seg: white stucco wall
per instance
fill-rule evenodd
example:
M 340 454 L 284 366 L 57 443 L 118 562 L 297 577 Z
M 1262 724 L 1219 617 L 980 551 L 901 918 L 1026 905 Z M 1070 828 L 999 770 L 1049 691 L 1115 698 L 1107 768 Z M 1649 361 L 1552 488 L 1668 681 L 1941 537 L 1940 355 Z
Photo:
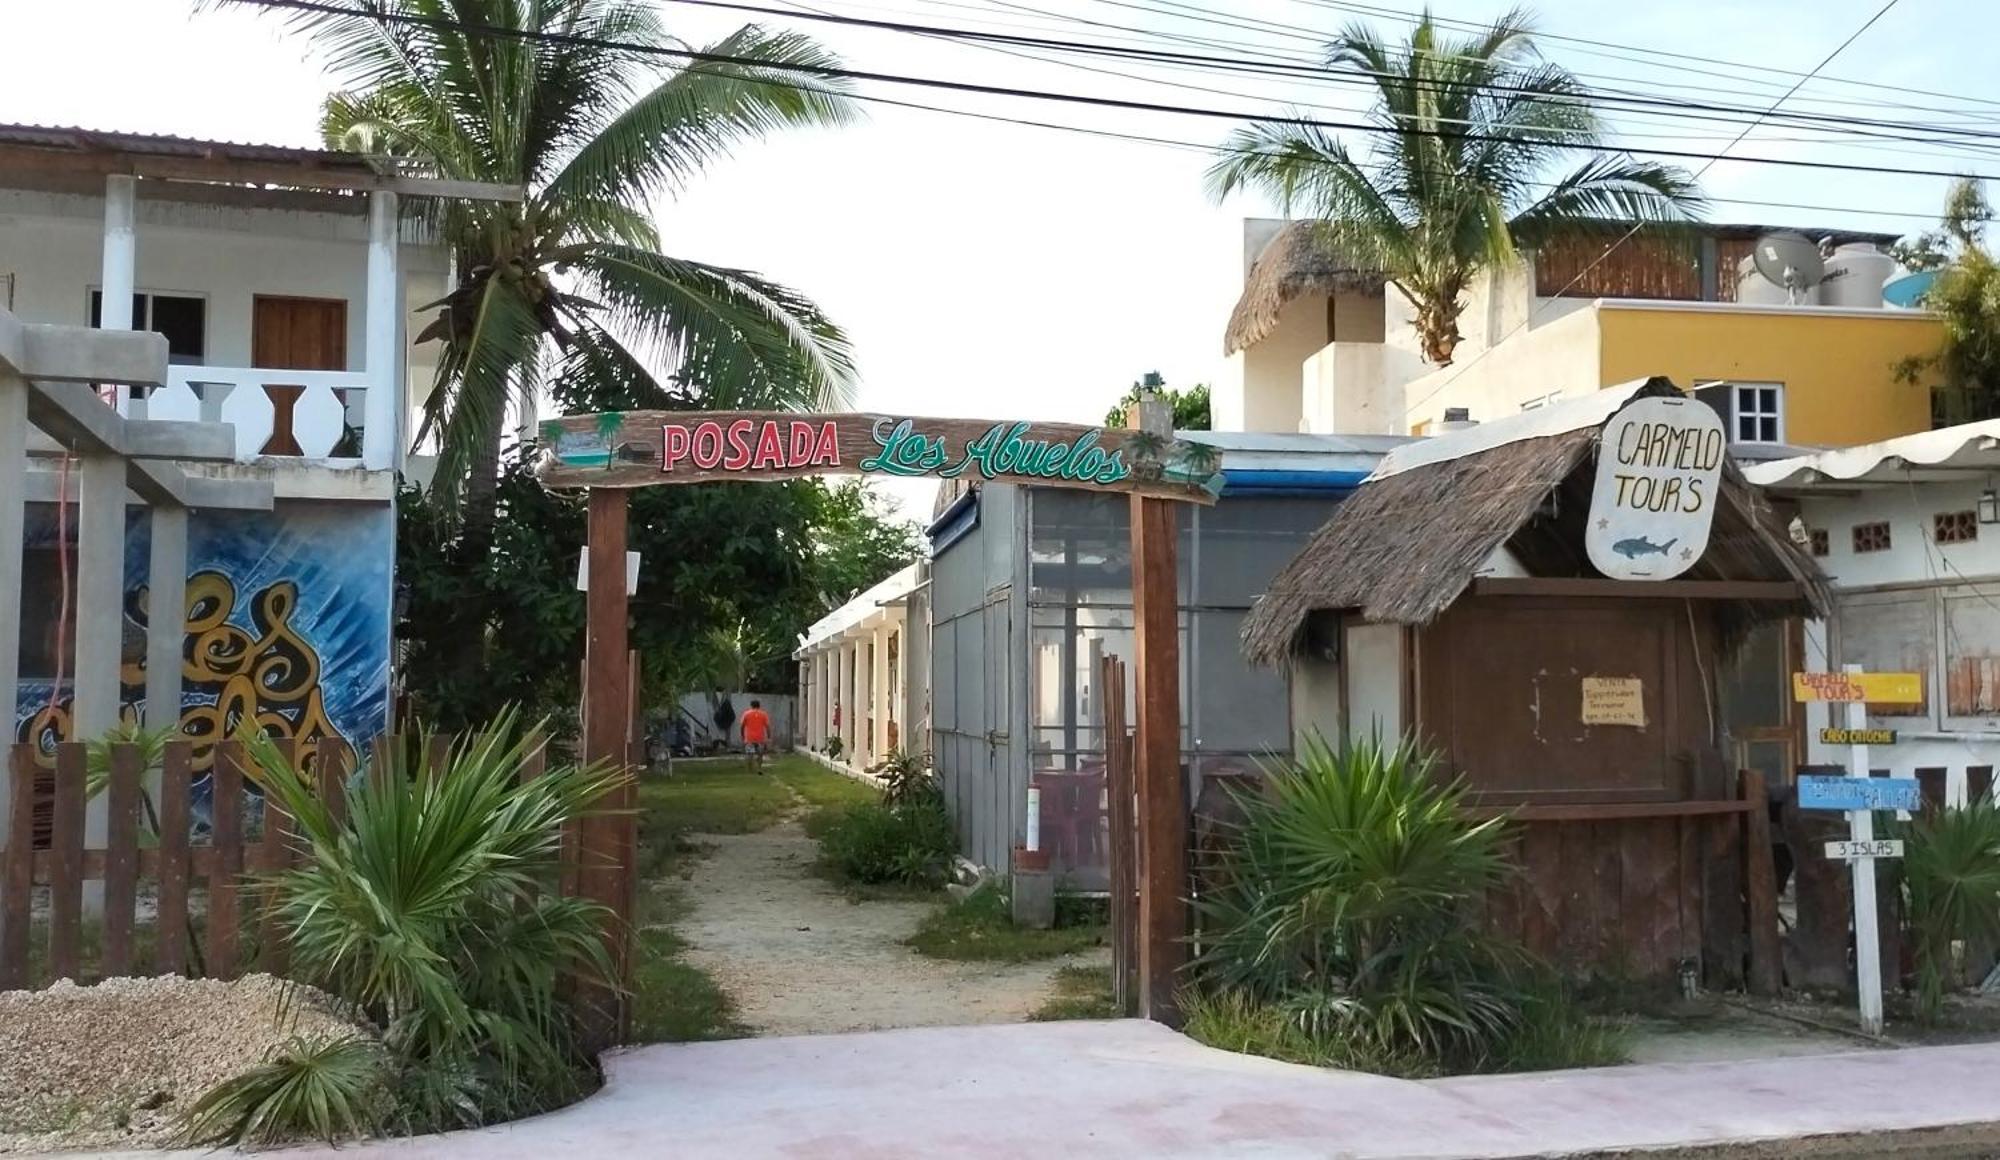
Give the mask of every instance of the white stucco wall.
M 1329 342 L 1327 299 L 1309 295 L 1294 299 L 1281 310 L 1277 327 L 1270 334 L 1244 351 L 1242 431 L 1295 433 L 1301 430 L 1303 369 L 1306 361 Z
M 257 294 L 347 299 L 347 370 L 364 371 L 366 216 L 201 204 L 147 197 L 149 183 L 141 181 L 137 203 L 136 288 L 141 291 L 206 297 L 206 365 L 251 366 L 252 298 Z M 29 321 L 79 325 L 88 323 L 89 292 L 99 284 L 102 250 L 103 197 L 0 189 L 0 275 L 12 275 L 15 313 Z M 411 243 L 407 237 L 400 250 L 405 309 L 434 302 L 444 294 L 448 258 L 441 247 Z M 413 403 L 427 394 L 434 374 L 434 344 L 421 348 L 411 344 L 407 355 Z M 413 338 L 430 318 L 409 313 L 405 329 Z
M 1799 514 L 1809 527 L 1827 530 L 1829 554 L 1818 561 L 1832 579 L 1838 593 L 1911 592 L 1938 587 L 1965 589 L 1969 585 L 2000 605 L 2000 525 L 1981 525 L 1979 540 L 1960 544 L 1933 544 L 1931 517 L 1936 512 L 1974 510 L 1987 480 L 1976 475 L 1968 480 L 1868 487 L 1850 495 L 1801 497 Z M 1906 776 L 1924 768 L 1946 768 L 1948 786 L 1963 787 L 1966 766 L 2000 764 L 2000 720 L 1989 731 L 1928 729 L 1906 718 L 1871 719 L 1871 726 L 1897 729 L 1897 745 L 1869 749 L 1870 766 Z M 1807 760 L 1815 764 L 1845 764 L 1848 748 L 1823 745 L 1818 739 L 1821 728 L 1845 725 L 1844 706 L 1806 704 Z M 1832 625 L 1815 622 L 1806 625 L 1805 659 L 1808 666 L 1838 668 L 1847 658 L 1840 653 L 1840 614 Z M 1890 522 L 1892 549 L 1859 554 L 1852 551 L 1852 529 L 1857 523 Z
M 1385 743 L 1394 742 L 1408 724 L 1403 717 L 1404 649 L 1402 625 L 1352 623 L 1345 625 L 1340 659 L 1346 685 L 1347 735 L 1360 740 L 1378 732 Z
M 1465 407 L 1474 421 L 1492 421 L 1519 413 L 1524 403 L 1559 392 L 1568 397 L 1600 388 L 1599 329 L 1595 309 L 1575 309 L 1518 333 L 1483 358 L 1463 348 L 1451 366 L 1435 370 L 1409 381 L 1404 389 L 1406 423 L 1410 426 L 1441 421 L 1447 408 Z

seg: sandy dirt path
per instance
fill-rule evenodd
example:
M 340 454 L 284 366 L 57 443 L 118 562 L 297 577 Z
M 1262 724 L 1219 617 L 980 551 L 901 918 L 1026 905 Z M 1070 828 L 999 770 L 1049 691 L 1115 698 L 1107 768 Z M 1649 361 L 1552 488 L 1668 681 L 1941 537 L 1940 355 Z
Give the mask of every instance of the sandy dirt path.
M 891 901 L 851 902 L 813 872 L 815 845 L 794 817 L 751 835 L 698 835 L 712 850 L 681 885 L 692 911 L 674 926 L 690 945 L 685 958 L 714 977 L 736 1004 L 736 1017 L 762 1036 L 1023 1021 L 1050 996 L 1054 972 L 1062 965 L 1106 960 L 1078 957 L 1021 964 L 956 963 L 926 958 L 902 945 L 935 903 Z

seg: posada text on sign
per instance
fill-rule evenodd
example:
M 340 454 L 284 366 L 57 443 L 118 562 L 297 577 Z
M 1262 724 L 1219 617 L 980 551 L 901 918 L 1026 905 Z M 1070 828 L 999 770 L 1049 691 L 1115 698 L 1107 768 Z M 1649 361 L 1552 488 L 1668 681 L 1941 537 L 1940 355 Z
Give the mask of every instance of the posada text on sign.
M 1912 673 L 1797 672 L 1793 674 L 1794 697 L 1797 702 L 1861 702 L 1892 705 L 1919 704 L 1924 700 L 1920 675 Z
M 865 414 L 801 415 L 765 412 L 672 412 L 648 411 L 572 416 L 542 423 L 539 475 L 550 486 L 623 488 L 727 480 L 777 480 L 815 475 L 858 474 L 1006 482 L 1141 494 L 1208 503 L 1221 494 L 1220 452 L 1209 444 L 1117 429 L 1013 420 L 982 421 Z
M 1706 549 L 1719 490 L 1727 439 L 1718 414 L 1708 405 L 1688 398 L 1653 395 L 1633 400 L 1610 417 L 1599 436 L 1596 471 L 1584 543 L 1592 565 L 1610 579 L 1667 580 L 1689 570 Z

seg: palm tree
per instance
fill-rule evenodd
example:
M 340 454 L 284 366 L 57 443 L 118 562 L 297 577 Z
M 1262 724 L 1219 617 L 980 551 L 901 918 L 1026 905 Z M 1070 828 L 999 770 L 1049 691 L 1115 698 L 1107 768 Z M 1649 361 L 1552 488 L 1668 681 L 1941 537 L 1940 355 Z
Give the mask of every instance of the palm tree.
M 1603 151 L 1603 125 L 1591 107 L 1589 90 L 1565 69 L 1540 59 L 1529 16 L 1517 9 L 1502 16 L 1482 34 L 1457 41 L 1442 37 L 1427 11 L 1400 49 L 1391 50 L 1365 25 L 1349 25 L 1325 47 L 1326 68 L 1369 75 L 1378 89 L 1371 120 L 1380 127 L 1370 165 L 1357 162 L 1338 138 L 1308 122 L 1260 122 L 1233 131 L 1206 177 L 1217 200 L 1243 189 L 1263 190 L 1290 212 L 1301 210 L 1319 220 L 1327 244 L 1355 263 L 1374 264 L 1412 305 L 1426 360 L 1448 366 L 1458 341 L 1461 298 L 1477 270 L 1515 262 L 1518 252 L 1557 235 L 1611 222 L 1676 223 L 1692 219 L 1704 205 L 1691 177 L 1678 168 Z M 1543 175 L 1566 156 L 1588 154 L 1550 184 Z
M 294 12 L 287 23 L 312 40 L 345 90 L 327 99 L 321 130 L 330 146 L 425 159 L 442 177 L 524 186 L 522 203 L 443 201 L 430 211 L 453 256 L 455 281 L 419 340 L 444 344 L 418 439 L 437 434 L 440 452 L 435 488 L 458 508 L 460 561 L 474 567 L 491 554 L 499 457 L 508 403 L 522 399 L 530 412 L 546 388 L 559 397 L 626 400 L 623 405 L 746 407 L 841 406 L 852 389 L 853 370 L 846 339 L 808 298 L 754 274 L 662 254 L 649 205 L 683 189 L 736 145 L 786 128 L 843 124 L 855 114 L 840 82 L 822 76 L 839 61 L 806 36 L 746 25 L 683 67 L 645 48 L 682 51 L 644 0 L 354 0 L 355 13 Z M 483 652 L 485 608 L 469 600 L 457 636 L 470 666 Z

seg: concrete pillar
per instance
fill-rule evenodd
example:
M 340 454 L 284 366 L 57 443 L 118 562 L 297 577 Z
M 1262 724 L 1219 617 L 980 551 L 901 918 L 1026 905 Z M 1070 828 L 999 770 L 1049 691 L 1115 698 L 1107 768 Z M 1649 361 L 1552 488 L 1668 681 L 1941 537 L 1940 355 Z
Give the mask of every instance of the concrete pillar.
M 100 276 L 101 298 L 100 329 L 129 330 L 134 328 L 132 300 L 136 287 L 136 179 L 128 175 L 111 175 L 106 177 L 105 210 Z
M 403 464 L 402 424 L 406 405 L 406 382 L 402 370 L 402 287 L 398 264 L 398 201 L 396 193 L 379 190 L 370 193 L 364 332 L 364 368 L 369 382 L 364 400 L 363 465 L 372 470 L 399 470 Z
M 148 627 L 146 649 L 145 725 L 152 729 L 178 727 L 182 688 L 183 646 L 186 600 L 188 513 L 184 508 L 162 505 L 151 510 L 151 538 L 148 581 Z
M 23 542 L 25 530 L 27 382 L 0 365 L 0 716 L 5 725 L 2 749 L 14 743 L 18 702 L 18 670 L 20 643 L 20 597 L 23 581 Z M 0 759 L 0 849 L 5 846 L 8 829 L 11 784 L 8 762 Z
M 817 748 L 823 749 L 826 741 L 832 734 L 833 704 L 837 696 L 833 682 L 834 662 L 832 651 L 822 644 L 815 655 L 819 693 L 815 717 L 817 728 Z
M 841 651 L 841 663 L 843 688 L 841 700 L 842 724 L 841 729 L 844 751 L 844 760 L 851 765 L 856 765 L 859 759 L 858 749 L 861 714 L 859 710 L 857 685 L 858 647 L 854 641 L 844 641 Z
M 119 723 L 123 630 L 124 563 L 126 540 L 126 464 L 116 455 L 89 454 L 81 457 L 77 526 L 74 667 L 70 739 L 87 742 L 102 736 Z M 85 848 L 103 848 L 108 834 L 108 802 L 103 794 L 89 800 L 85 815 Z M 82 903 L 87 916 L 102 913 L 103 883 L 86 881 Z
M 870 676 L 870 700 L 872 729 L 871 752 L 873 761 L 880 761 L 888 756 L 888 722 L 890 715 L 888 684 L 888 641 L 891 628 L 886 620 L 872 632 L 872 662 Z

